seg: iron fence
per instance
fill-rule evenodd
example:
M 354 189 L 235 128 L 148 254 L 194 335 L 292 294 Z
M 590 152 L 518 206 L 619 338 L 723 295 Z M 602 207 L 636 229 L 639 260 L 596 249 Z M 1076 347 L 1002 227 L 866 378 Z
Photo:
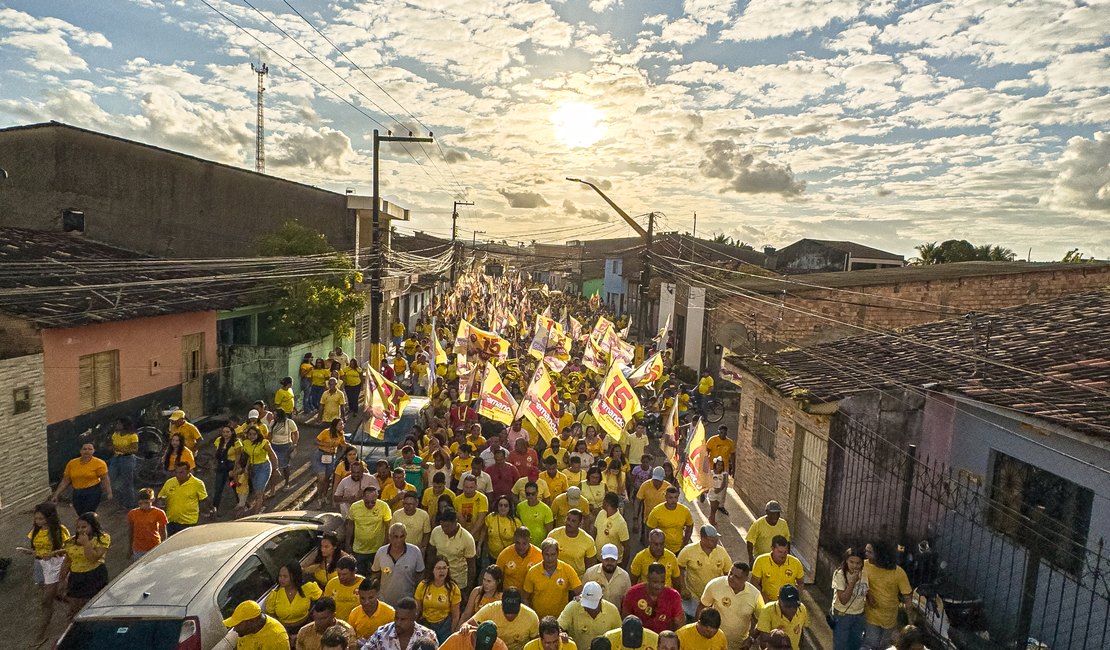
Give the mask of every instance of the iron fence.
M 834 418 L 830 433 L 822 522 L 819 543 L 825 557 L 838 556 L 848 546 L 883 540 L 899 546 L 908 556 L 916 554 L 920 541 L 928 541 L 931 559 L 943 562 L 942 580 L 981 600 L 991 639 L 1002 646 L 1024 648 L 1030 637 L 1054 650 L 1084 650 L 1110 647 L 1110 559 L 1102 539 L 1089 540 L 1064 529 L 1042 509 L 1017 508 L 995 495 L 977 478 L 927 458 L 919 458 L 913 446 L 903 448 L 847 417 Z M 910 563 L 911 585 L 935 579 L 935 572 L 915 575 Z

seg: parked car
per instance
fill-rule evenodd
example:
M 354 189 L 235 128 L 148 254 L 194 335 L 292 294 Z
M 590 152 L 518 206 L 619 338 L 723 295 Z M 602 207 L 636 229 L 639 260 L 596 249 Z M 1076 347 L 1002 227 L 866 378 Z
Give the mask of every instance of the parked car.
M 346 444 L 359 448 L 360 457 L 367 458 L 376 450 L 380 450 L 387 458 L 390 454 L 390 448 L 399 446 L 406 436 L 410 434 L 414 426 L 424 427 L 424 418 L 421 411 L 428 403 L 428 398 L 421 396 L 412 396 L 398 421 L 386 427 L 380 440 L 372 437 L 360 426 L 357 431 L 345 433 Z
M 129 648 L 156 650 L 233 650 L 238 637 L 222 624 L 240 602 L 253 599 L 261 603 L 277 583 L 278 568 L 291 561 L 300 561 L 315 550 L 320 532 L 320 523 L 255 520 L 215 523 L 199 526 L 177 533 L 119 574 L 80 611 L 55 646 L 60 650 L 103 650 Z M 269 513 L 271 518 L 282 513 Z

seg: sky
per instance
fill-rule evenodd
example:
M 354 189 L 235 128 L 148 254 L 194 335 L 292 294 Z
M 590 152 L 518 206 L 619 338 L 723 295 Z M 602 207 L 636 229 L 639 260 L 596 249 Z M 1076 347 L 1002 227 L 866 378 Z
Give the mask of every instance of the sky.
M 434 136 L 434 144 L 382 145 L 381 193 L 413 212 L 399 230 L 449 234 L 453 201 L 474 202 L 460 208 L 459 237 L 549 242 L 630 235 L 631 231 L 597 194 L 566 177 L 590 179 L 632 216 L 656 211 L 656 230 L 694 232 L 701 237 L 721 233 L 755 246 L 784 246 L 803 237 L 854 241 L 912 257 L 916 244 L 955 238 L 1004 246 L 1035 260 L 1059 259 L 1072 247 L 1105 260 L 1110 248 L 1110 0 L 332 0 L 184 0 L 0 1 L 0 127 L 55 120 L 251 169 L 255 168 L 255 62 L 266 62 L 266 173 L 338 191 L 371 194 L 372 131 Z

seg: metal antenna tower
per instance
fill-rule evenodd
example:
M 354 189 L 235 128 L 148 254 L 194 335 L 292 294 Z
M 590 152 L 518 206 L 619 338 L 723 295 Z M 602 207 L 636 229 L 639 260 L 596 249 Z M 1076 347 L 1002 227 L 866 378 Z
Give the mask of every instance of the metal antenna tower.
M 268 66 L 264 63 L 255 64 L 251 63 L 252 70 L 258 76 L 257 97 L 256 138 L 256 171 L 260 172 L 265 172 L 264 129 L 264 78 L 268 71 Z

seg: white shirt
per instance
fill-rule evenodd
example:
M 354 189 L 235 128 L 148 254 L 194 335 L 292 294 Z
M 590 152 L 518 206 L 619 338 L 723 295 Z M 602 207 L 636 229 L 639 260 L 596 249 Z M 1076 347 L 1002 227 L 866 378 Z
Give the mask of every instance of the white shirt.
M 486 472 L 482 471 L 476 476 L 470 471 L 462 475 L 463 480 L 468 476 L 475 476 L 477 485 L 476 490 L 477 492 L 489 495 L 493 490 L 491 477 Z
M 617 566 L 611 578 L 606 574 L 602 564 L 598 563 L 586 569 L 582 578 L 583 583 L 591 581 L 597 582 L 603 588 L 603 598 L 612 603 L 620 610 L 625 595 L 632 585 L 630 576 L 626 570 Z
M 380 491 L 380 484 L 376 477 L 372 474 L 364 472 L 360 481 L 356 482 L 353 478 L 353 475 L 349 475 L 340 480 L 334 492 L 334 496 L 339 497 L 361 497 L 365 489 L 372 486 L 377 487 Z M 350 503 L 340 502 L 339 504 L 340 512 L 344 518 L 347 516 Z

